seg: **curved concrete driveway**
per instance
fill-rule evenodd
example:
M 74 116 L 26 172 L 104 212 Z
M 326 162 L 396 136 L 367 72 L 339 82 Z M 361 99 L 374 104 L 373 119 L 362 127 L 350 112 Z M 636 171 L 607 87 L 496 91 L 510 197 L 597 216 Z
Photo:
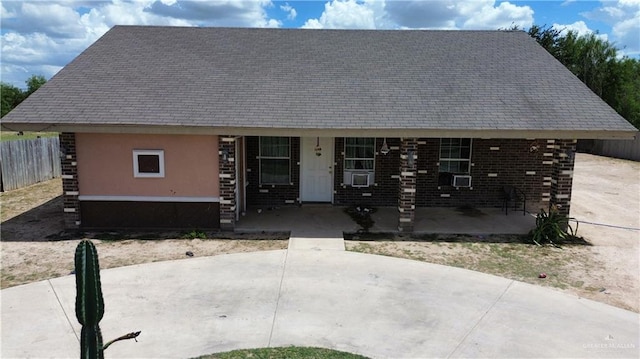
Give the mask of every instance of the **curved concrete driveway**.
M 139 342 L 127 341 L 114 344 L 107 352 L 109 357 L 183 358 L 239 348 L 298 345 L 326 347 L 377 357 L 639 357 L 639 314 L 543 288 L 466 270 L 400 259 L 338 251 L 281 250 L 162 262 L 101 271 L 106 310 L 101 326 L 106 340 L 131 331 L 142 330 Z M 77 357 L 79 328 L 74 315 L 74 276 L 60 278 L 2 290 L 2 357 Z

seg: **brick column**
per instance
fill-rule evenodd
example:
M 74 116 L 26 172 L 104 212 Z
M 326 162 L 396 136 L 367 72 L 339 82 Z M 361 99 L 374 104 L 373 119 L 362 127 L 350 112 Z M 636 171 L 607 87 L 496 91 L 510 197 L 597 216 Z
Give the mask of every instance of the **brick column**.
M 235 226 L 235 222 L 236 198 L 235 194 L 236 190 L 236 173 L 235 150 L 236 143 L 234 136 L 219 136 L 219 178 L 220 206 L 220 229 L 225 230 L 234 230 Z
M 401 232 L 413 232 L 414 228 L 416 195 L 417 169 L 418 154 L 417 149 L 417 138 L 402 138 L 400 148 L 400 173 L 398 201 L 399 220 L 398 229 Z
M 81 221 L 80 208 L 78 199 L 79 191 L 77 168 L 76 146 L 75 133 L 59 133 L 61 165 L 61 172 L 63 191 L 63 196 L 64 226 L 66 230 L 76 230 L 80 227 Z
M 570 211 L 570 206 L 573 174 L 576 145 L 577 140 L 555 140 L 555 144 L 553 152 L 553 161 L 551 173 L 551 188 L 550 205 L 557 206 L 558 212 L 568 216 Z

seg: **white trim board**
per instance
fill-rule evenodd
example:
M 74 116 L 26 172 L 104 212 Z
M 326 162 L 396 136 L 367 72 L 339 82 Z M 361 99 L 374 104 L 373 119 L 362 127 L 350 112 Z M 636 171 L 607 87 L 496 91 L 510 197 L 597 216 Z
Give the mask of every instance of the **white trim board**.
M 100 195 L 81 195 L 77 197 L 79 201 L 118 201 L 141 202 L 193 202 L 191 203 L 200 202 L 220 202 L 220 197 L 200 197 L 178 196 L 114 196 L 106 195 L 108 196 Z

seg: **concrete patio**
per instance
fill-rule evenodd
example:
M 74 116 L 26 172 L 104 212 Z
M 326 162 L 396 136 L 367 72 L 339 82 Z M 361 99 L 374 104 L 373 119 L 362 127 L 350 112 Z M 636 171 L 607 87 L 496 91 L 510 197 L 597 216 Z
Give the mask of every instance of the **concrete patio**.
M 295 237 L 305 237 L 310 234 L 315 238 L 334 238 L 345 232 L 356 232 L 360 227 L 344 212 L 345 207 L 318 204 L 264 208 L 252 208 L 236 223 L 236 232 L 288 231 L 295 233 Z M 523 215 L 522 211 L 516 212 L 510 210 L 506 216 L 501 208 L 473 208 L 464 210 L 453 208 L 417 208 L 414 234 L 469 234 L 473 235 L 490 234 L 527 234 L 535 225 L 535 215 L 528 213 Z M 372 216 L 374 223 L 371 232 L 398 233 L 398 210 L 394 207 L 380 207 Z

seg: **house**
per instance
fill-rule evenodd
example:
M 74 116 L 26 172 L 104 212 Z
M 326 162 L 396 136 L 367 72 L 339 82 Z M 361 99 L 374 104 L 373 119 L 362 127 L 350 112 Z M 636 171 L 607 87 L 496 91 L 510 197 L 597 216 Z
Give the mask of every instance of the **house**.
M 398 230 L 412 232 L 416 208 L 457 206 L 498 207 L 502 205 L 503 185 L 514 186 L 525 193 L 530 210 L 556 205 L 562 213 L 569 213 L 576 139 L 633 138 L 637 131 L 525 33 L 520 31 L 385 31 L 115 26 L 58 73 L 55 77 L 3 119 L 2 129 L 61 132 L 65 223 L 68 228 L 167 227 L 233 229 L 246 208 L 324 202 L 339 206 L 358 204 L 398 207 Z

